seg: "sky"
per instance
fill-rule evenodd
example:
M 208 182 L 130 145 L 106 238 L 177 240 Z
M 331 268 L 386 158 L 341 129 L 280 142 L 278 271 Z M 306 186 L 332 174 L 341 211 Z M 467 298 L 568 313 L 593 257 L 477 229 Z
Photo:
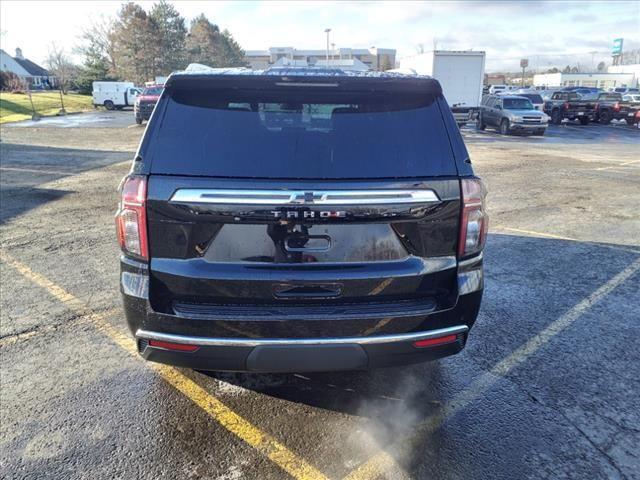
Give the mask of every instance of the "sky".
M 532 69 L 538 69 L 577 64 L 588 67 L 602 60 L 609 61 L 613 38 L 623 37 L 625 49 L 640 49 L 640 1 L 507 1 L 365 2 L 273 1 L 205 2 L 184 0 L 172 2 L 183 16 L 189 20 L 202 12 L 213 22 L 229 30 L 245 50 L 263 50 L 275 46 L 292 46 L 297 48 L 324 49 L 326 43 L 325 28 L 332 28 L 330 40 L 336 47 L 367 48 L 372 46 L 396 49 L 398 58 L 414 55 L 421 44 L 425 49 L 464 50 L 469 49 L 486 51 L 486 71 L 518 71 L 520 58 L 528 58 Z M 16 47 L 22 48 L 24 56 L 38 63 L 44 63 L 51 42 L 71 53 L 83 29 L 101 16 L 115 16 L 122 1 L 49 1 L 1 0 L 0 5 L 0 47 L 13 56 Z M 150 9 L 154 1 L 138 1 L 146 9 Z

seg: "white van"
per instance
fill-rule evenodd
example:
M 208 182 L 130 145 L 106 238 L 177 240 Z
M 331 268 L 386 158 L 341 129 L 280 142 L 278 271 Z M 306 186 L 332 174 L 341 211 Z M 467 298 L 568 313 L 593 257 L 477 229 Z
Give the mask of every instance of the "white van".
M 101 81 L 99 82 L 93 82 L 93 91 L 92 93 L 94 106 L 104 106 L 107 110 L 120 109 L 127 106 L 133 106 L 137 97 L 142 90 L 138 88 L 131 82 L 117 82 Z

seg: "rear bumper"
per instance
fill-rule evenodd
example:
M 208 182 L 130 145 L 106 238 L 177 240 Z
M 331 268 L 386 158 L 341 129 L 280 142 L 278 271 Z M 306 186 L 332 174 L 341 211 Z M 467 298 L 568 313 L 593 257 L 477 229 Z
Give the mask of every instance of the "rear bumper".
M 202 370 L 222 370 L 252 372 L 303 372 L 357 370 L 414 363 L 438 358 L 458 353 L 464 346 L 468 329 L 466 325 L 443 329 L 405 334 L 347 338 L 265 339 L 188 337 L 140 330 L 135 333 L 139 351 L 146 360 Z M 197 347 L 193 352 L 176 351 L 150 345 L 153 340 Z M 448 340 L 446 344 L 432 347 L 415 347 L 414 342 L 421 340 L 435 340 L 443 338 Z
M 510 123 L 510 131 L 529 131 L 546 130 L 548 124 L 544 123 L 545 124 L 535 124 L 515 123 Z
M 264 372 L 287 372 L 357 370 L 416 363 L 455 354 L 462 350 L 477 316 L 483 291 L 482 254 L 472 259 L 457 263 L 457 294 L 451 306 L 435 305 L 430 308 L 396 308 L 389 305 L 383 312 L 364 304 L 355 316 L 351 310 L 319 314 L 313 310 L 286 315 L 276 311 L 262 317 L 247 315 L 244 310 L 229 313 L 174 315 L 153 311 L 148 299 L 149 281 L 147 266 L 122 257 L 121 286 L 127 323 L 137 342 L 139 352 L 146 360 L 202 370 Z M 414 347 L 415 341 L 454 335 L 445 344 Z M 192 346 L 193 351 L 164 348 L 152 341 Z

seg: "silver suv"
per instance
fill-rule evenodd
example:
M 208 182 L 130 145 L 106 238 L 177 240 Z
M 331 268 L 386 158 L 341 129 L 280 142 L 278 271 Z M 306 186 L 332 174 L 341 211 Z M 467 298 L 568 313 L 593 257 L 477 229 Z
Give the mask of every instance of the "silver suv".
M 548 125 L 549 117 L 544 113 L 536 109 L 530 100 L 525 97 L 513 95 L 488 95 L 483 97 L 477 122 L 477 128 L 482 131 L 488 126 L 497 127 L 502 135 L 507 135 L 513 132 L 522 132 L 537 135 L 544 135 Z

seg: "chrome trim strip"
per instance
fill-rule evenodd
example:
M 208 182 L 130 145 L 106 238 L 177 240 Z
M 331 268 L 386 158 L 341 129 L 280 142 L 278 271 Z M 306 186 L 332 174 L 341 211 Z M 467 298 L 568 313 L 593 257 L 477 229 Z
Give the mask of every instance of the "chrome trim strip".
M 455 334 L 465 333 L 470 329 L 465 325 L 451 327 L 423 332 L 365 337 L 312 338 L 283 338 L 265 339 L 243 338 L 220 338 L 185 336 L 155 332 L 139 329 L 135 335 L 137 339 L 155 340 L 183 344 L 207 346 L 250 347 L 269 345 L 326 345 L 357 344 L 364 345 L 423 340 Z
M 460 268 L 466 268 L 468 267 L 476 264 L 483 260 L 483 252 L 480 252 L 480 254 L 468 259 L 460 261 L 458 264 L 459 269 Z
M 192 189 L 186 188 L 177 190 L 170 199 L 170 203 L 195 203 L 241 205 L 303 205 L 307 206 L 320 205 L 372 205 L 428 203 L 436 203 L 441 201 L 434 191 L 429 189 L 415 190 L 330 190 L 316 191 L 294 190 L 243 190 L 221 189 Z

